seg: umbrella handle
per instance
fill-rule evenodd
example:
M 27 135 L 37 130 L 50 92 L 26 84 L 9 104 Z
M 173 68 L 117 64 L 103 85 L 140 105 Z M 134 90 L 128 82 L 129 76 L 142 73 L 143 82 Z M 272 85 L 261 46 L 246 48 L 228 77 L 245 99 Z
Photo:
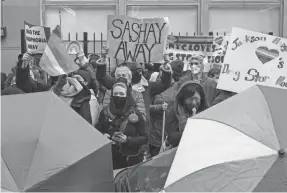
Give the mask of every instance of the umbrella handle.
M 165 120 L 166 116 L 166 112 L 164 109 L 163 114 L 163 118 L 162 131 L 162 145 L 164 143 L 165 139 Z

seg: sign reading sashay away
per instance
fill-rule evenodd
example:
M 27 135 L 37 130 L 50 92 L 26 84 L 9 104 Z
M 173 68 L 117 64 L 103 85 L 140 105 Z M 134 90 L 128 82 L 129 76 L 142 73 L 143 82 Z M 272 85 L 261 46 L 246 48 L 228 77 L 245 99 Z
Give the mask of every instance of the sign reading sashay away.
M 38 26 L 30 24 L 26 22 L 24 22 L 25 37 L 26 43 L 26 48 L 27 52 L 38 53 L 43 53 L 45 49 L 47 42 L 49 38 L 50 32 L 50 28 L 46 27 Z
M 155 63 L 162 62 L 166 43 L 169 30 L 169 22 L 167 18 L 138 19 L 136 18 L 124 16 L 108 16 L 108 40 L 109 56 L 112 58 L 116 58 L 120 60 L 129 61 L 136 61 L 142 63 L 152 62 Z
M 207 63 L 205 66 L 205 71 L 209 71 L 211 67 L 216 67 L 220 68 L 224 60 L 224 51 L 222 48 L 224 43 L 225 45 L 227 41 L 224 41 L 225 37 L 215 37 L 215 38 L 208 36 L 204 37 L 194 36 L 168 36 L 168 45 L 166 50 L 165 53 L 169 55 L 169 59 L 172 61 L 178 59 L 184 61 L 185 64 L 187 64 L 189 59 L 192 55 L 194 53 L 200 52 L 204 54 L 207 58 Z
M 233 28 L 232 33 L 230 37 L 226 55 L 217 87 L 219 89 L 235 92 L 241 92 L 256 84 L 287 89 L 287 39 L 256 32 L 246 30 L 238 28 Z

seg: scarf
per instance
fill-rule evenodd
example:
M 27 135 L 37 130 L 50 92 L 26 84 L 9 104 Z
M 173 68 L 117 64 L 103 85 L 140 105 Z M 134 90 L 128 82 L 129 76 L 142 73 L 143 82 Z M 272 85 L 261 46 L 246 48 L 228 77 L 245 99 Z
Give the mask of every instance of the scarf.
M 111 95 L 109 107 L 109 111 L 112 112 L 110 113 L 118 117 L 120 117 L 127 113 L 131 108 L 134 104 L 134 101 L 131 95 L 131 91 L 128 87 L 127 89 L 127 94 L 126 103 L 124 107 L 125 108 L 120 109 L 116 109 L 114 104 L 113 97 L 112 95 Z M 113 93 L 113 89 L 112 88 L 111 93 Z
M 67 82 L 62 88 L 60 92 L 59 96 L 61 99 L 62 100 L 70 106 L 73 100 L 74 95 L 75 96 L 83 90 L 83 87 L 76 78 L 68 77 L 67 78 Z M 54 86 L 50 89 L 53 90 L 54 90 L 55 86 Z
M 147 80 L 142 76 L 141 81 L 139 83 L 132 85 L 132 89 L 141 93 L 145 91 L 145 88 L 143 87 L 148 87 L 148 85 L 149 85 Z

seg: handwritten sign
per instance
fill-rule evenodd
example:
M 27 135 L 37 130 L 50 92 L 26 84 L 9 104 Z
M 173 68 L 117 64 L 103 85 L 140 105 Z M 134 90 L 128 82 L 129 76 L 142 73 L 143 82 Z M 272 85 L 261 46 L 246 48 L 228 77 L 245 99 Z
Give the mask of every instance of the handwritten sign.
M 182 60 L 185 64 L 185 68 L 186 70 L 188 64 L 188 60 L 193 56 L 191 55 L 198 53 L 198 52 L 203 53 L 206 57 L 206 61 L 204 65 L 204 71 L 208 72 L 212 67 L 215 67 L 220 68 L 224 60 L 224 51 L 222 47 L 223 47 L 224 38 L 223 37 L 217 38 L 209 37 L 177 36 L 173 36 L 173 38 L 172 39 L 169 35 L 169 40 L 173 40 L 174 41 L 169 41 L 167 48 L 165 52 L 169 57 L 170 61 L 177 60 Z M 215 43 L 214 39 L 217 40 Z
M 116 58 L 120 60 L 129 61 L 136 61 L 141 63 L 145 63 L 150 62 L 157 63 L 162 61 L 165 47 L 169 30 L 169 23 L 167 18 L 140 19 L 124 16 L 120 16 L 108 16 L 108 45 L 109 51 L 108 55 L 112 58 Z
M 228 47 L 217 88 L 234 92 L 240 92 L 256 84 L 287 89 L 287 39 L 260 33 L 237 28 L 233 28 L 229 41 Z
M 38 53 L 43 53 L 45 49 L 47 42 L 48 41 L 50 32 L 50 28 L 39 26 L 33 25 L 26 22 L 24 22 L 25 37 L 26 43 L 26 48 L 27 52 Z

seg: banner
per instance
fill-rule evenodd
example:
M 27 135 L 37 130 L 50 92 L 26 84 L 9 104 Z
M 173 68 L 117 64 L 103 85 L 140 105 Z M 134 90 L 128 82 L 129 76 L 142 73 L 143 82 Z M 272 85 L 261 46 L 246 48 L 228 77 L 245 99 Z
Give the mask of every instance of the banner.
M 46 46 L 39 65 L 43 70 L 51 76 L 57 76 L 70 73 L 78 70 L 80 68 L 79 67 L 68 53 L 64 44 L 61 39 L 59 35 L 60 33 L 60 27 L 58 24 L 55 29 L 54 29 L 48 42 L 47 46 Z
M 141 63 L 146 63 L 150 62 L 155 63 L 159 63 L 163 61 L 164 50 L 167 41 L 167 37 L 169 32 L 169 22 L 167 18 L 140 19 L 124 16 L 120 16 L 108 16 L 108 39 L 107 41 L 109 50 L 108 55 L 112 58 L 114 58 L 125 61 L 135 61 Z
M 185 64 L 185 68 L 187 68 L 188 61 L 192 55 L 198 52 L 203 53 L 206 57 L 204 71 L 207 72 L 214 67 L 220 68 L 224 60 L 224 46 L 227 42 L 225 37 L 215 37 L 208 36 L 204 37 L 194 36 L 168 36 L 168 45 L 165 53 L 168 54 L 171 61 L 176 60 L 182 60 Z
M 237 28 L 233 28 L 226 54 L 224 64 L 222 68 L 217 88 L 238 93 L 256 84 L 287 89 L 287 39 L 260 33 Z
M 26 49 L 27 52 L 38 53 L 43 53 L 45 49 L 45 47 L 48 41 L 50 33 L 50 28 L 46 27 L 38 26 L 30 24 L 25 21 L 24 24 L 25 35 Z

